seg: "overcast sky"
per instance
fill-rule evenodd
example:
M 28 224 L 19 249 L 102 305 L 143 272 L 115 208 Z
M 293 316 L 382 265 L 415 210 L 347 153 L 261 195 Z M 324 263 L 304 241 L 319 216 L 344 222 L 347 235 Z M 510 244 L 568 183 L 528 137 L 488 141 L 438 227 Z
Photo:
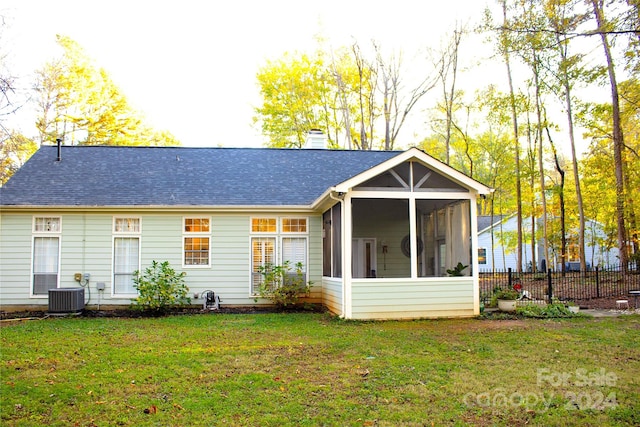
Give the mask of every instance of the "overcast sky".
M 143 113 L 152 126 L 172 132 L 186 146 L 261 146 L 265 139 L 252 126 L 253 109 L 260 101 L 255 75 L 268 59 L 277 59 L 286 51 L 314 51 L 316 44 L 314 36 L 321 35 L 334 47 L 348 46 L 356 39 L 362 46 L 375 39 L 387 50 L 402 50 L 409 59 L 428 47 L 436 48 L 458 21 L 477 23 L 487 2 L 483 0 L 418 1 L 410 0 L 378 1 L 325 0 L 316 2 L 285 0 L 259 1 L 255 0 L 217 1 L 191 0 L 112 0 L 108 1 L 80 0 L 3 0 L 0 13 L 6 17 L 7 27 L 2 37 L 3 49 L 9 56 L 9 70 L 21 77 L 17 86 L 23 91 L 31 85 L 30 76 L 34 70 L 59 53 L 55 40 L 55 34 L 67 35 L 84 47 L 86 54 L 107 71 L 134 107 Z M 24 123 L 25 118 L 34 119 L 33 115 L 23 114 L 20 120 L 9 121 L 9 127 L 19 127 L 26 136 L 35 136 L 35 127 Z M 416 142 L 412 134 L 427 135 L 419 129 L 424 119 L 417 119 L 401 139 L 400 145 Z

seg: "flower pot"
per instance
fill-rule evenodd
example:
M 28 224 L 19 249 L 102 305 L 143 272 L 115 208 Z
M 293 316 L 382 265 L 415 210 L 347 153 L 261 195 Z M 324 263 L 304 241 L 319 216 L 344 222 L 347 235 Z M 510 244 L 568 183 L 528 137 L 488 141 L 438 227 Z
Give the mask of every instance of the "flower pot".
M 573 313 L 578 313 L 580 308 L 579 306 L 568 306 L 568 310 Z
M 504 300 L 498 299 L 497 301 L 499 310 L 505 312 L 514 312 L 516 311 L 516 307 L 517 301 L 515 300 Z

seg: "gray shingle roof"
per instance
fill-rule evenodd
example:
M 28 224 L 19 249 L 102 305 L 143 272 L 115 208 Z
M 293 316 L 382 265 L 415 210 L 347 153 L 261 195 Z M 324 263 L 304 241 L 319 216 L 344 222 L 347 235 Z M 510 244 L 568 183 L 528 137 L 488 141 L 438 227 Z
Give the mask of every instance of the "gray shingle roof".
M 148 147 L 80 146 L 62 146 L 61 161 L 56 161 L 57 146 L 42 146 L 31 158 L 0 190 L 0 206 L 253 206 L 309 205 L 329 188 L 399 154 L 399 152 L 292 149 Z
M 501 222 L 507 215 L 496 215 L 492 216 L 488 215 L 478 215 L 477 220 L 477 224 L 478 232 L 482 231 L 488 228 Z

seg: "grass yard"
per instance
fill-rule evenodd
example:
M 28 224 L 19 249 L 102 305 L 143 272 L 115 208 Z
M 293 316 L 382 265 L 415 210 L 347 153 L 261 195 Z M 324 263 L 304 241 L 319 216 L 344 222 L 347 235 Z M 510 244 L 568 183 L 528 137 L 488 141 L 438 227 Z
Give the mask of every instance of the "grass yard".
M 344 321 L 320 313 L 294 313 L 286 314 L 211 314 L 150 318 L 60 318 L 4 324 L 1 330 L 1 422 L 3 426 L 102 426 L 321 425 L 358 426 L 525 425 L 640 425 L 640 316 L 598 319 L 544 320 L 438 320 L 367 322 Z

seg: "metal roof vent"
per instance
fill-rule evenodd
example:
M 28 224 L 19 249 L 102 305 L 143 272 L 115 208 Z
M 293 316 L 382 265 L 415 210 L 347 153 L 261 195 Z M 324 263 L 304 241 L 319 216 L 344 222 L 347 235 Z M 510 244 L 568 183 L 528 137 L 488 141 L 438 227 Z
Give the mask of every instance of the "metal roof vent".
M 303 147 L 306 149 L 327 149 L 327 137 L 321 130 L 317 129 L 311 129 L 308 133 Z
M 55 289 L 49 289 L 49 306 L 48 310 L 50 314 L 69 314 L 80 313 L 85 307 L 84 288 L 57 288 Z

